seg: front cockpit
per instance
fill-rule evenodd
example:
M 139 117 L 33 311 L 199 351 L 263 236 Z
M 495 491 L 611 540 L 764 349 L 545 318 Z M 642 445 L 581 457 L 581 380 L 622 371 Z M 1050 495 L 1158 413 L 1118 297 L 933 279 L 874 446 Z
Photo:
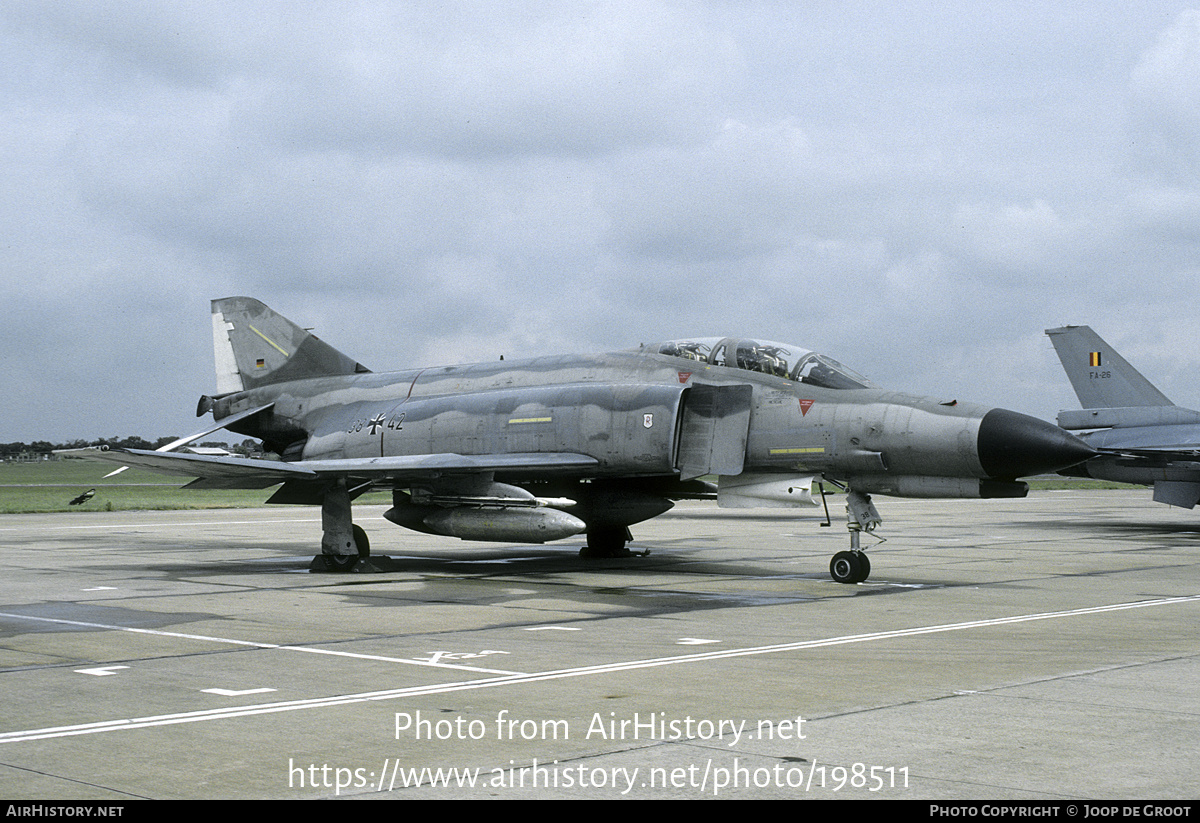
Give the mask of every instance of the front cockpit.
M 801 383 L 833 389 L 854 389 L 877 388 L 870 380 L 827 356 L 796 346 L 761 340 L 733 338 L 700 338 L 702 339 L 670 341 L 649 349 L 660 354 L 712 365 L 763 373 Z

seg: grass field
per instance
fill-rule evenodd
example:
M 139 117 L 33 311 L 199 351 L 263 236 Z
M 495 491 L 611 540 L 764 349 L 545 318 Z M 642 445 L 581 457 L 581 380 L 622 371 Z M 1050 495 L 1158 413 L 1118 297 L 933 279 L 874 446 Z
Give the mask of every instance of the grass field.
M 113 469 L 110 465 L 76 460 L 59 460 L 30 463 L 0 463 L 0 513 L 28 513 L 231 508 L 259 507 L 274 490 L 180 490 L 188 480 L 132 469 L 106 480 L 103 476 Z M 1030 480 L 1030 487 L 1035 490 L 1086 488 L 1138 488 L 1119 484 L 1053 476 Z M 90 488 L 96 488 L 95 496 L 81 506 L 70 506 L 69 501 Z M 362 502 L 385 504 L 390 500 L 386 492 L 376 492 L 363 497 Z
M 260 506 L 272 490 L 179 491 L 188 480 L 131 469 L 106 480 L 103 476 L 113 470 L 114 466 L 83 461 L 61 460 L 30 463 L 0 463 L 0 513 L 76 512 L 127 510 L 209 508 L 230 508 Z M 96 495 L 81 506 L 69 506 L 69 501 L 90 488 L 96 488 Z

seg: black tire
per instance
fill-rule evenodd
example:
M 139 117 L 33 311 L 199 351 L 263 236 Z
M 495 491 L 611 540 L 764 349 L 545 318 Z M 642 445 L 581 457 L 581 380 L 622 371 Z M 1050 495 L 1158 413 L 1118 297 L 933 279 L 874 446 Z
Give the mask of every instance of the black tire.
M 586 536 L 587 546 L 579 553 L 584 557 L 622 557 L 628 554 L 626 547 L 627 531 L 625 526 L 618 526 L 614 527 L 599 527 L 589 528 Z
M 326 571 L 337 573 L 344 573 L 352 571 L 359 561 L 359 557 L 352 555 L 321 555 Z
M 370 555 L 370 547 L 369 540 L 364 530 L 359 525 L 352 525 L 352 532 L 353 538 L 357 550 L 359 559 L 367 559 Z
M 860 554 L 849 551 L 842 551 L 835 554 L 831 560 L 829 569 L 832 578 L 837 582 L 845 584 L 859 583 L 863 578 L 863 565 L 860 561 Z

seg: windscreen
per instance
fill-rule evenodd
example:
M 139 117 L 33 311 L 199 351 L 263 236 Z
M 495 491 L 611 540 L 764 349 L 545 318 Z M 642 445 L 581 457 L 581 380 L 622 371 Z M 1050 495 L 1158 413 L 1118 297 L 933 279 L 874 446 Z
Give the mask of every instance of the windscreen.
M 669 341 L 658 346 L 658 353 L 712 365 L 746 370 L 775 376 L 801 383 L 833 389 L 859 389 L 876 387 L 870 380 L 833 359 L 799 346 L 763 340 L 735 338 L 700 338 L 702 339 Z

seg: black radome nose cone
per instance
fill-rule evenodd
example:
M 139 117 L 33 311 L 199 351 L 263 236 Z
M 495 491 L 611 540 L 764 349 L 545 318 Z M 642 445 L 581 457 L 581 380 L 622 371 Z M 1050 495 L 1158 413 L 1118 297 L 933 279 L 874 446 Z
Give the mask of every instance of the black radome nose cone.
M 1096 455 L 1096 451 L 1078 438 L 1055 425 L 1030 416 L 1004 409 L 992 409 L 982 419 L 978 436 L 978 454 L 984 470 L 990 478 L 1014 478 L 1052 472 L 1075 465 Z

